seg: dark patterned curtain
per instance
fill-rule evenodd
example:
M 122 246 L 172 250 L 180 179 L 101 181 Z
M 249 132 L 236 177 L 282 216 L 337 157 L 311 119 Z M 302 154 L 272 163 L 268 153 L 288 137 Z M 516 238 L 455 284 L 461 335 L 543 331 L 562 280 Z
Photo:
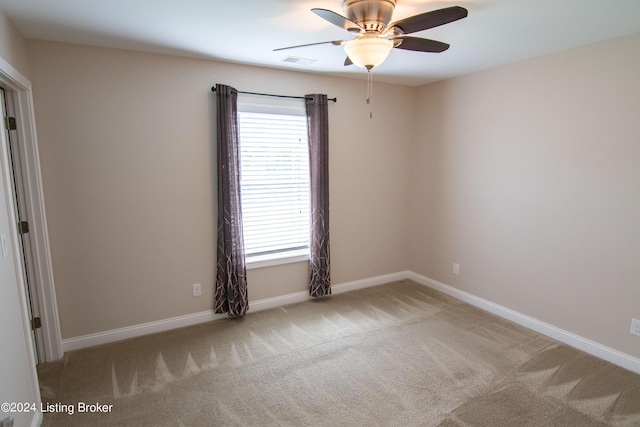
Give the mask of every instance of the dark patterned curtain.
M 321 297 L 331 294 L 330 256 L 329 233 L 329 184 L 328 153 L 328 106 L 327 95 L 319 94 L 306 95 L 306 111 L 308 126 L 308 134 L 310 158 L 311 200 L 311 223 L 310 256 L 310 296 L 315 297 Z
M 237 109 L 237 90 L 228 86 L 216 84 L 217 102 L 217 176 L 218 180 L 217 261 L 216 287 L 214 305 L 216 313 L 227 313 L 231 316 L 244 316 L 248 308 L 248 300 L 240 196 L 239 153 Z

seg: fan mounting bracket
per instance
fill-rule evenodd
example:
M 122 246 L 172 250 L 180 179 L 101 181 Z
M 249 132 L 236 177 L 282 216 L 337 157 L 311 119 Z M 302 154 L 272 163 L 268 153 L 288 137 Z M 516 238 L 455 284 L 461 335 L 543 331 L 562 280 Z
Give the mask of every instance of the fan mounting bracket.
M 343 0 L 342 5 L 344 13 L 348 19 L 358 24 L 363 28 L 365 32 L 370 32 L 381 33 L 386 29 L 390 22 L 396 5 L 396 0 Z

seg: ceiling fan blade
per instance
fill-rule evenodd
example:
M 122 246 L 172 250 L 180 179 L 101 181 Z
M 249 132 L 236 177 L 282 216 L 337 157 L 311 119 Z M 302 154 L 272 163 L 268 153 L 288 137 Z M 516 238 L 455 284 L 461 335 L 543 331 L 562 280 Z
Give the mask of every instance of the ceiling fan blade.
M 353 65 L 353 63 L 349 57 L 347 56 L 344 63 L 344 66 L 348 66 Z
M 394 46 L 395 48 L 413 51 L 428 52 L 435 53 L 439 53 L 447 50 L 450 46 L 449 44 L 434 40 L 405 36 L 399 36 L 397 37 L 392 37 L 391 40 L 401 40 L 401 42 L 398 46 Z
M 468 15 L 467 9 L 459 6 L 450 7 L 424 13 L 403 19 L 393 23 L 388 27 L 392 29 L 395 28 L 399 29 L 402 34 L 408 34 L 432 28 L 452 22 L 464 18 Z
M 337 26 L 350 32 L 354 32 L 358 33 L 364 29 L 361 26 L 345 17 L 334 12 L 330 10 L 318 8 L 313 8 L 315 9 L 311 9 L 312 12 L 329 22 Z
M 344 40 L 332 40 L 334 41 L 329 41 L 312 43 L 299 45 L 284 47 L 275 49 L 272 51 L 278 51 L 297 48 L 312 46 L 326 44 L 332 44 L 338 46 L 342 45 L 347 42 Z

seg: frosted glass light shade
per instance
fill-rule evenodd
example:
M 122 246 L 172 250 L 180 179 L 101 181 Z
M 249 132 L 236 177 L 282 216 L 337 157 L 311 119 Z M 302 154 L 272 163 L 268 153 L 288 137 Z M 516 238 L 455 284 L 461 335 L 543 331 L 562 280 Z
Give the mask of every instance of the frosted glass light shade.
M 379 38 L 359 38 L 347 42 L 344 46 L 345 51 L 353 63 L 357 66 L 370 69 L 383 63 L 393 46 L 393 42 L 390 40 Z

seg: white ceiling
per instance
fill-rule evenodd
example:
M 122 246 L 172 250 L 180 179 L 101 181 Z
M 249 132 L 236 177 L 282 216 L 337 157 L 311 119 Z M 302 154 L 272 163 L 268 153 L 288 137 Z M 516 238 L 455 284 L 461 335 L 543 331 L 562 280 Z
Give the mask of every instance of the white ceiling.
M 273 48 L 338 39 L 350 39 L 349 34 L 318 17 L 309 10 L 316 7 L 329 9 L 343 15 L 340 0 L 22 0 L 0 0 L 0 8 L 26 38 L 30 38 L 150 52 L 171 54 L 353 77 L 364 76 L 364 71 L 353 66 L 343 67 L 345 54 L 341 46 L 323 45 L 278 52 L 273 52 Z M 460 1 L 398 0 L 393 20 L 453 5 L 465 7 L 469 12 L 468 18 L 412 35 L 444 41 L 452 45 L 448 51 L 438 54 L 413 52 L 394 49 L 385 63 L 374 70 L 375 80 L 415 86 L 488 68 L 640 31 L 640 0 L 464 0 Z M 288 55 L 316 60 L 312 65 L 290 64 L 283 61 Z

